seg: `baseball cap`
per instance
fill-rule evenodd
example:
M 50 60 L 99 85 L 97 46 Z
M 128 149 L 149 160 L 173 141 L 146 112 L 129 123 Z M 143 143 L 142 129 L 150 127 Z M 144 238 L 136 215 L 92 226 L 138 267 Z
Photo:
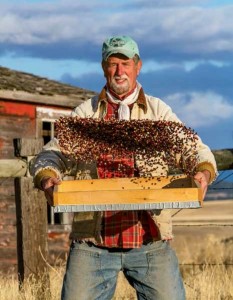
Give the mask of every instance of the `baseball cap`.
M 106 61 L 110 55 L 118 53 L 122 54 L 129 58 L 133 58 L 136 53 L 139 57 L 139 50 L 137 44 L 131 37 L 123 35 L 124 36 L 114 36 L 109 38 L 104 41 L 102 48 L 102 59 Z

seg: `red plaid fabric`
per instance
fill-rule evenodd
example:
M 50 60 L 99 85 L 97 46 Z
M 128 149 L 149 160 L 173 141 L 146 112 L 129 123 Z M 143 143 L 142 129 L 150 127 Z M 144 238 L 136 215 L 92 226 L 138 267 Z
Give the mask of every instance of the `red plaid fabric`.
M 103 227 L 102 234 L 103 242 L 100 246 L 123 248 L 138 248 L 145 242 L 158 238 L 158 231 L 148 211 L 105 211 L 103 218 Z M 125 177 L 131 177 L 135 176 L 134 167 L 134 158 L 132 154 L 127 157 L 114 157 L 110 154 L 108 155 L 103 155 L 97 163 L 99 177 L 102 178 Z M 118 105 L 110 103 L 108 105 L 106 119 L 117 118 Z

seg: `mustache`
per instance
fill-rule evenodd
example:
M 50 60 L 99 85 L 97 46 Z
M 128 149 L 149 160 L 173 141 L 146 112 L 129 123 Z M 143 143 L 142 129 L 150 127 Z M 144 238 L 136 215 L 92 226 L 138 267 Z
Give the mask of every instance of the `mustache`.
M 125 75 L 119 76 L 114 76 L 114 79 L 119 80 L 123 79 L 127 79 L 128 81 L 128 76 L 124 74 Z

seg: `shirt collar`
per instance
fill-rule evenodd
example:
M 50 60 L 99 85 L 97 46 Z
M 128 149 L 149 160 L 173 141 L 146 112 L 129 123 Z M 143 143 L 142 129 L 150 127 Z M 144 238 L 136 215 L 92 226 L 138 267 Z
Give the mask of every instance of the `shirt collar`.
M 144 111 L 145 114 L 147 111 L 147 106 L 146 99 L 142 86 L 139 92 L 138 98 L 136 102 Z M 104 86 L 100 93 L 98 97 L 98 103 L 105 102 L 107 102 L 107 96 L 106 92 L 107 88 L 108 87 Z

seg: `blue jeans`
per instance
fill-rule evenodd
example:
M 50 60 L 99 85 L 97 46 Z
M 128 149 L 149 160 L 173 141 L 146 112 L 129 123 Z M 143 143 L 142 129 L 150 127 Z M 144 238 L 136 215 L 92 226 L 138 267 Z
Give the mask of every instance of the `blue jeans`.
M 185 300 L 185 292 L 179 269 L 178 261 L 175 252 L 170 246 L 168 242 L 158 241 L 143 246 L 138 249 L 132 249 L 127 251 L 115 252 L 107 249 L 103 249 L 87 243 L 82 243 L 76 242 L 71 244 L 70 252 L 67 263 L 67 268 L 63 283 L 62 294 L 62 300 L 111 300 L 115 291 L 118 273 L 122 270 L 129 283 L 135 288 L 138 299 L 157 300 Z

